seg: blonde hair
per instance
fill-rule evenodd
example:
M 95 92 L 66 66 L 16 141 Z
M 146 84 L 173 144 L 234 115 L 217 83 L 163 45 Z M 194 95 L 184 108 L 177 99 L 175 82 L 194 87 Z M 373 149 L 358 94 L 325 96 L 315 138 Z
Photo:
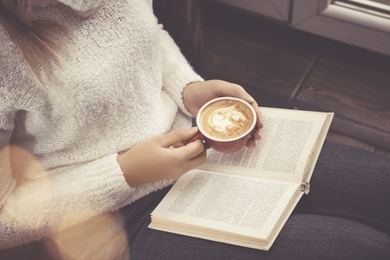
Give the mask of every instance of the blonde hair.
M 14 43 L 16 44 L 33 75 L 37 78 L 38 82 L 42 85 L 42 72 L 47 74 L 48 78 L 55 81 L 53 73 L 52 62 L 53 60 L 62 66 L 61 59 L 59 52 L 64 50 L 62 44 L 58 40 L 58 35 L 62 34 L 66 36 L 67 32 L 64 27 L 52 21 L 42 20 L 32 20 L 32 6 L 33 0 L 0 0 L 0 23 L 9 34 Z M 174 28 L 179 34 L 177 38 L 183 38 L 182 51 L 195 63 L 200 57 L 200 53 L 202 38 L 200 27 L 200 14 L 201 0 L 176 0 L 176 2 L 186 5 L 186 11 L 184 15 L 184 26 L 178 30 Z M 161 4 L 166 3 L 161 0 Z
M 63 27 L 51 21 L 43 20 L 32 20 L 32 0 L 0 0 L 0 23 L 8 33 L 13 41 L 17 46 L 21 53 L 26 63 L 35 77 L 42 83 L 41 79 L 42 79 L 41 71 L 46 73 L 49 78 L 53 76 L 51 61 L 60 62 L 60 57 L 58 53 L 62 46 L 56 37 L 58 32 L 66 32 Z

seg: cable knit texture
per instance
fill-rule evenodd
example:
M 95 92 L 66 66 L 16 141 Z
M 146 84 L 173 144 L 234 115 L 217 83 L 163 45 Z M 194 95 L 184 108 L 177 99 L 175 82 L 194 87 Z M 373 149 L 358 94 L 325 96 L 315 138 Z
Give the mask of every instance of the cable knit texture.
M 57 80 L 54 86 L 46 79 L 46 89 L 37 84 L 18 50 L 4 29 L 0 27 L 0 199 L 0 248 L 11 247 L 39 239 L 62 228 L 71 226 L 99 213 L 114 211 L 156 190 L 171 184 L 174 180 L 166 180 L 133 188 L 128 187 L 117 161 L 118 154 L 151 137 L 163 134 L 175 127 L 190 127 L 190 121 L 182 99 L 182 92 L 187 83 L 203 80 L 192 69 L 166 31 L 157 23 L 150 0 L 119 0 L 115 1 L 93 0 L 40 0 L 34 8 L 35 18 L 43 18 L 58 22 L 69 31 L 70 37 L 60 37 L 61 42 L 66 46 L 65 64 L 62 68 L 52 65 Z M 29 163 L 28 167 L 10 167 L 9 161 L 13 158 Z

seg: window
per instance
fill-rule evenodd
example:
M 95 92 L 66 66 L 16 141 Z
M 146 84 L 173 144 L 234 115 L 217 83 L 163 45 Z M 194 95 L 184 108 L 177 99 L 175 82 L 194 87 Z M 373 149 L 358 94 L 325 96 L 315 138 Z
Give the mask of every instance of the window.
M 222 2 L 281 21 L 295 28 L 343 42 L 354 45 L 387 55 L 390 55 L 390 0 L 239 0 L 216 0 Z
M 293 27 L 337 40 L 385 54 L 390 56 L 390 6 L 384 2 L 390 2 L 387 0 L 377 0 L 375 1 L 361 0 L 293 0 L 291 23 Z
M 343 7 L 351 9 L 370 14 L 376 16 L 383 17 L 389 19 L 390 17 L 390 0 L 338 0 L 336 1 L 332 1 L 333 4 Z

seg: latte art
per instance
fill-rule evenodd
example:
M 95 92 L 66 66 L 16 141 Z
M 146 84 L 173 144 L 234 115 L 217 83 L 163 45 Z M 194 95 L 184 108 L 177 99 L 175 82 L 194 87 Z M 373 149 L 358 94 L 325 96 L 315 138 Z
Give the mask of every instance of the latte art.
M 232 139 L 240 136 L 244 134 L 250 127 L 252 123 L 253 119 L 251 111 L 247 106 L 240 102 L 235 100 L 222 100 L 211 104 L 204 109 L 202 113 L 201 118 L 202 129 L 207 133 L 212 136 L 216 138 L 223 139 Z
M 225 136 L 229 138 L 241 135 L 246 131 L 245 125 L 245 121 L 248 120 L 243 113 L 237 110 L 235 105 L 229 107 L 217 109 L 211 113 L 208 119 L 208 125 L 213 131 L 217 136 Z

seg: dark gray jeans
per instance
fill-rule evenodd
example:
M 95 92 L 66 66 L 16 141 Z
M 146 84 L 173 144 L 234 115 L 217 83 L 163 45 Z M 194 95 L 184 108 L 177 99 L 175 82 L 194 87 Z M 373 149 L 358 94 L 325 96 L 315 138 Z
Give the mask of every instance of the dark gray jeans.
M 131 259 L 272 259 L 390 259 L 390 159 L 357 149 L 333 143 L 327 142 L 323 148 L 311 180 L 311 190 L 309 194 L 304 196 L 291 216 L 286 223 L 274 244 L 268 252 L 240 247 L 152 230 L 147 228 L 150 221 L 150 213 L 169 189 L 163 190 L 150 195 L 125 208 L 121 211 L 126 220 L 126 225 L 129 238 Z

